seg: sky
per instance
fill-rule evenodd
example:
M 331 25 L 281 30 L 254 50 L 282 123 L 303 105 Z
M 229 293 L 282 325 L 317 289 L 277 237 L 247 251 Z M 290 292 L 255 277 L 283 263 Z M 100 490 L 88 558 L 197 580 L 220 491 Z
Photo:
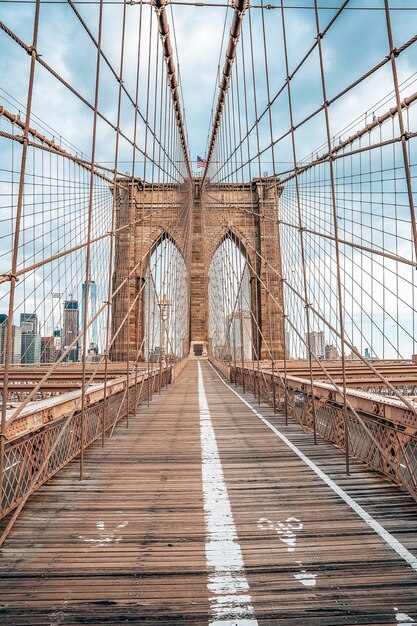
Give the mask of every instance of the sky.
M 172 41 L 178 45 L 175 51 L 179 65 L 191 160 L 204 155 L 209 133 L 213 96 L 217 97 L 217 72 L 224 63 L 223 33 L 226 19 L 226 35 L 230 27 L 233 9 L 209 6 L 213 0 L 208 0 L 205 7 L 172 6 L 168 10 Z M 383 11 L 344 11 L 323 42 L 329 97 L 382 58 L 387 52 L 387 41 Z M 91 43 L 69 5 L 64 2 L 59 4 L 42 3 L 38 49 L 46 61 L 92 102 L 94 93 L 95 54 Z M 32 112 L 47 122 L 59 134 L 88 154 L 91 140 L 91 113 L 41 68 L 37 68 Z M 385 68 L 368 83 L 361 85 L 333 109 L 331 122 L 336 134 L 356 116 L 362 115 L 390 90 L 389 68 Z M 313 0 L 285 0 L 290 68 L 294 67 L 314 40 L 315 34 L 314 10 L 290 8 L 302 5 L 312 7 Z M 2 32 L 0 42 L 1 88 L 23 104 L 25 100 L 28 74 L 28 55 Z M 293 81 L 296 121 L 312 109 L 321 97 L 317 76 L 317 59 L 313 58 Z M 266 29 L 272 94 L 284 79 L 284 64 L 279 10 L 266 11 Z M 16 1 L 0 4 L 1 19 L 26 42 L 30 44 L 34 6 Z M 110 4 L 104 8 L 103 35 L 103 50 L 114 65 L 118 68 L 120 47 L 121 5 Z M 127 87 L 133 94 L 135 83 L 138 6 L 127 6 L 128 16 L 124 75 Z M 255 38 L 255 62 L 260 109 L 264 99 L 264 63 L 260 30 L 260 10 L 252 9 Z M 414 12 L 392 11 L 394 40 L 398 46 L 414 34 Z M 100 105 L 114 120 L 117 86 L 108 71 L 103 70 Z M 322 144 L 321 123 L 306 127 L 305 136 L 300 137 L 300 159 Z M 400 82 L 417 71 L 416 52 L 413 48 L 399 58 Z M 97 33 L 97 5 L 80 2 L 75 5 L 93 33 Z M 114 134 L 103 129 L 100 136 L 99 154 L 103 161 L 112 160 Z M 341 0 L 320 0 L 320 18 L 324 26 L 341 4 Z M 276 129 L 287 126 L 287 113 L 283 105 L 274 108 Z M 350 6 L 383 7 L 383 0 L 351 0 Z M 144 5 L 143 49 L 146 45 L 150 8 Z M 417 4 L 412 1 L 392 0 L 391 7 Z M 145 57 L 143 53 L 142 84 L 145 78 Z
M 207 141 L 211 133 L 211 114 L 218 97 L 218 72 L 224 65 L 225 46 L 233 12 L 230 7 L 210 6 L 218 3 L 207 0 L 205 7 L 172 5 L 167 10 L 175 57 L 179 67 L 180 84 L 191 161 L 205 156 Z M 387 56 L 388 46 L 383 0 L 351 0 L 348 6 L 323 39 L 323 53 L 329 99 Z M 87 101 L 94 102 L 96 49 L 67 1 L 52 3 L 42 2 L 37 50 L 44 60 Z M 61 213 L 48 234 L 37 222 L 36 183 L 27 187 L 33 198 L 25 224 L 25 260 L 81 242 L 81 225 L 85 223 L 88 181 L 76 179 L 59 163 L 50 186 L 50 214 L 43 219 L 52 220 L 56 212 Z M 36 64 L 31 124 L 72 151 L 91 157 L 92 112 L 83 101 L 47 72 L 40 64 Z M 138 61 L 138 36 L 140 23 L 139 108 L 144 115 L 147 105 L 147 76 L 148 54 L 151 61 L 149 101 L 149 112 L 153 112 L 156 70 L 161 76 L 160 51 L 153 7 L 128 5 L 127 15 L 123 79 L 128 93 L 135 95 Z M 391 65 L 386 64 L 335 102 L 329 109 L 331 131 L 336 143 L 394 105 Z M 0 30 L 0 102 L 8 109 L 24 116 L 30 57 L 15 41 Z M 315 41 L 316 29 L 313 0 L 284 0 L 290 73 Z M 296 124 L 320 105 L 322 98 L 318 55 L 315 51 L 291 82 L 294 119 Z M 264 13 L 271 97 L 279 92 L 286 79 L 280 10 L 269 10 Z M 117 72 L 120 63 L 122 3 L 104 4 L 102 46 L 107 57 Z M 0 19 L 30 46 L 35 4 L 16 1 L 0 3 Z M 258 113 L 267 105 L 265 62 L 260 9 L 253 8 L 250 15 L 254 42 L 253 51 Z M 325 150 L 326 135 L 322 112 L 296 131 L 297 157 L 299 162 Z M 7 215 L 19 165 L 19 145 L 11 152 L 10 142 L 1 140 L 0 155 L 3 215 Z M 398 47 L 415 35 L 417 11 L 396 11 L 398 7 L 417 8 L 416 0 L 390 0 L 394 45 Z M 98 108 L 113 125 L 117 124 L 118 84 L 108 67 L 102 62 Z M 398 57 L 397 64 L 402 99 L 416 91 L 417 67 L 417 47 L 416 43 Z M 410 231 L 406 208 L 398 202 L 402 230 L 383 240 L 373 231 L 374 242 L 411 259 Z M 115 131 L 99 119 L 97 133 L 96 160 L 110 167 L 114 165 Z M 50 292 L 69 272 L 63 263 L 54 275 L 34 274 L 20 298 L 30 306 L 38 306 L 35 295 L 37 286 L 45 281 Z M 289 127 L 288 101 L 284 91 L 272 106 L 273 139 L 279 138 Z M 9 271 L 12 242 L 12 221 L 3 217 L 0 238 L 0 271 Z M 98 30 L 98 3 L 81 1 L 76 3 L 77 10 L 95 38 Z M 111 195 L 105 185 L 100 185 L 96 212 L 97 229 L 107 228 Z M 275 172 L 291 168 L 292 158 L 291 143 L 288 138 L 278 142 L 275 152 Z M 248 68 L 250 44 L 248 12 L 244 19 L 234 76 L 243 82 L 241 49 L 244 45 Z M 333 266 L 330 258 L 327 269 L 317 269 L 317 256 L 322 259 L 311 243 L 309 271 L 317 282 L 316 300 L 326 307 L 320 296 L 320 278 Z M 68 207 L 64 196 L 60 197 L 59 182 L 63 177 L 71 179 L 79 194 L 78 208 Z M 266 150 L 259 163 L 255 160 L 251 171 L 246 167 L 240 173 L 245 179 L 274 169 L 270 150 Z M 120 138 L 118 167 L 120 171 L 132 173 L 132 149 L 128 141 Z M 322 30 L 333 17 L 342 0 L 320 0 L 319 18 Z M 329 202 L 315 198 L 316 214 L 306 206 L 306 218 L 324 228 Z M 121 128 L 128 138 L 133 134 L 132 107 L 124 95 L 122 101 Z M 246 69 L 249 125 L 255 118 L 252 71 Z M 395 328 L 401 315 L 412 325 L 411 307 L 414 297 L 411 293 L 404 309 L 394 305 Z M 136 174 L 148 178 L 164 175 L 143 163 L 143 157 L 137 155 Z M 268 145 L 271 137 L 267 115 L 259 125 L 260 147 Z M 364 239 L 345 214 L 343 226 L 345 233 L 359 242 Z M 68 292 L 80 289 L 78 270 L 74 270 L 62 289 Z M 102 272 L 107 262 L 106 250 L 97 244 L 96 273 Z M 34 182 L 43 168 L 52 168 L 46 156 L 44 162 L 29 162 Z M 283 210 L 295 216 L 290 184 L 287 196 L 283 196 Z M 145 125 L 139 121 L 137 143 L 145 151 L 146 138 Z M 346 266 L 351 274 L 363 262 L 362 255 L 353 266 L 352 255 L 346 254 Z M 298 259 L 289 244 L 287 255 L 289 273 Z M 407 272 L 406 282 L 395 286 L 396 303 L 400 292 L 406 292 L 410 279 Z M 384 300 L 387 308 L 391 298 L 376 289 L 373 300 Z M 373 224 L 381 224 L 380 206 L 374 206 Z M 370 291 L 369 277 L 360 280 L 360 292 Z M 251 154 L 256 153 L 256 138 L 253 132 L 248 143 Z M 234 107 L 234 115 L 245 124 L 243 108 Z M 63 224 L 67 221 L 74 226 L 62 241 Z M 392 193 L 388 175 L 384 181 L 385 199 Z M 3 310 L 7 295 L 4 285 L 0 290 L 0 305 Z M 384 154 L 384 167 L 388 167 L 395 155 Z M 372 225 L 364 215 L 361 228 L 372 230 Z M 403 194 L 403 183 L 398 175 L 396 194 Z M 371 271 L 389 272 L 390 268 L 379 268 L 372 262 Z M 410 142 L 411 161 L 415 164 L 415 146 Z M 83 258 L 79 255 L 74 267 L 83 268 Z M 368 305 L 377 321 L 379 314 L 374 305 Z M 0 128 L 8 132 L 11 128 L 3 119 Z M 411 112 L 410 125 L 415 128 L 415 114 Z M 385 228 L 392 231 L 392 222 L 385 221 Z M 158 128 L 158 116 L 149 122 Z M 162 167 L 168 165 L 159 151 Z M 147 152 L 153 152 L 148 137 Z M 408 337 L 405 333 L 404 342 L 406 354 Z M 231 177 L 230 169 L 220 174 Z M 106 299 L 103 291 L 97 299 Z

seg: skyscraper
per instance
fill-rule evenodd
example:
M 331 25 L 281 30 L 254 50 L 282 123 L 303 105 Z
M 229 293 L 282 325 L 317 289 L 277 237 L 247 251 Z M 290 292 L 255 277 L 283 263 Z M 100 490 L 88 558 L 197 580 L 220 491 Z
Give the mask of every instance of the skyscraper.
M 333 345 L 326 345 L 325 348 L 325 359 L 328 360 L 336 360 L 338 357 L 337 347 Z
M 4 365 L 5 359 L 6 340 L 7 334 L 7 326 L 8 316 L 5 314 L 0 314 L 0 363 Z
M 13 325 L 12 330 L 12 340 L 11 363 L 14 364 L 19 364 L 21 361 L 21 327 Z M 7 333 L 8 320 L 8 316 L 4 314 L 0 314 L 0 364 L 4 364 L 5 360 L 6 343 Z
M 53 336 L 47 336 L 41 337 L 41 362 L 46 364 L 55 362 L 57 356 L 57 352 L 54 341 L 55 337 Z
M 38 333 L 38 316 L 34 313 L 20 313 L 20 326 L 23 333 Z
M 39 364 L 41 355 L 41 336 L 38 334 L 30 332 L 21 332 L 21 364 Z
M 79 331 L 79 315 L 78 300 L 71 299 L 64 302 L 62 337 L 62 351 L 66 351 L 77 336 Z M 78 340 L 63 360 L 77 362 L 79 357 L 79 342 Z
M 61 350 L 62 341 L 61 334 L 61 329 L 55 329 L 53 332 L 54 342 L 54 346 L 56 350 L 57 354 L 59 354 Z
M 90 278 L 89 281 L 89 295 L 87 307 L 87 320 L 91 319 L 97 313 L 97 286 L 94 280 Z M 97 320 L 95 320 L 87 332 L 87 348 L 91 347 L 92 351 L 97 350 L 98 342 L 98 329 Z M 85 299 L 86 291 L 86 284 L 85 281 L 82 285 L 81 314 L 80 323 L 82 326 L 84 322 Z
M 310 333 L 310 348 L 312 353 L 318 358 L 324 358 L 325 354 L 325 346 L 324 331 L 314 331 Z M 308 346 L 308 333 L 306 336 L 306 342 Z
M 40 363 L 41 349 L 41 338 L 38 332 L 38 323 L 39 325 L 38 316 L 34 313 L 20 313 L 21 343 L 21 364 L 36 364 Z

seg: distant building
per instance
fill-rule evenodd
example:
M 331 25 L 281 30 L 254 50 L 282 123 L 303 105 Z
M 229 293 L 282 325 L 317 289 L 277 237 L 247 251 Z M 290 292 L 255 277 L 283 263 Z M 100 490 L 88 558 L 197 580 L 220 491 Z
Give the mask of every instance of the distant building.
M 55 345 L 55 336 L 49 336 L 41 337 L 41 363 L 47 364 L 48 363 L 55 363 L 57 356 L 57 351 Z
M 21 332 L 21 364 L 39 364 L 41 359 L 41 337 L 39 334 L 31 332 Z
M 242 360 L 247 361 L 252 360 L 252 326 L 251 311 L 243 309 L 228 316 L 227 321 L 227 325 L 229 329 L 230 348 L 232 359 L 237 361 Z
M 62 328 L 61 345 L 61 349 L 64 353 L 75 339 L 79 332 L 79 314 L 78 301 L 73 299 L 64 301 L 63 321 Z M 79 359 L 79 341 L 74 345 L 64 359 L 66 361 L 70 361 L 77 362 Z
M 97 286 L 94 280 L 90 278 L 89 281 L 89 294 L 87 310 L 87 320 L 89 320 L 95 316 L 97 312 Z M 88 352 L 94 351 L 92 352 L 98 353 L 98 320 L 96 319 L 87 331 L 87 346 L 89 346 Z M 86 288 L 86 284 L 85 281 L 82 285 L 81 313 L 80 322 L 82 327 L 84 323 L 84 319 Z
M 360 360 L 360 358 L 357 354 L 356 352 L 352 351 L 351 352 L 346 358 L 350 360 Z M 355 351 L 357 351 L 357 349 L 358 348 L 354 347 Z
M 325 358 L 325 346 L 324 331 L 314 331 L 310 333 L 310 347 L 312 353 L 318 358 Z M 308 346 L 308 341 L 309 335 L 306 333 L 306 341 Z
M 12 340 L 11 363 L 14 364 L 20 364 L 21 360 L 21 327 L 13 325 L 12 330 Z M 5 360 L 6 343 L 8 322 L 8 316 L 4 314 L 0 314 L 0 364 L 4 364 Z
M 5 359 L 6 343 L 8 320 L 8 316 L 5 314 L 0 314 L 0 363 L 4 365 Z
M 38 334 L 38 316 L 34 313 L 20 313 L 20 325 L 22 333 L 31 333 Z
M 61 342 L 62 344 L 61 336 L 61 329 L 55 329 L 53 333 L 54 341 L 54 345 L 57 352 L 58 354 L 61 350 Z
M 98 351 L 98 347 L 92 343 L 91 343 L 88 349 L 87 350 L 87 354 L 86 358 L 87 362 L 97 362 L 100 360 L 100 356 Z
M 38 329 L 39 323 L 38 316 L 34 313 L 21 313 L 20 316 L 21 340 L 21 358 L 20 362 L 23 364 L 39 364 L 41 357 L 41 338 Z
M 334 360 L 338 359 L 338 354 L 336 346 L 330 345 L 326 345 L 325 348 L 325 360 Z

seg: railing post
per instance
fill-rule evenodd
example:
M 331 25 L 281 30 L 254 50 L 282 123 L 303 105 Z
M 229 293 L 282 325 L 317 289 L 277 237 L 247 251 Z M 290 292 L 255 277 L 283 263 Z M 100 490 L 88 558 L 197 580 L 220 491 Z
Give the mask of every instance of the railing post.
M 8 310 L 7 327 L 4 354 L 4 371 L 0 433 L 0 496 L 2 501 L 3 487 L 3 480 L 5 468 L 6 417 L 8 398 L 9 376 L 12 357 L 13 322 L 16 285 L 18 279 L 16 275 L 20 248 L 21 225 L 24 205 L 24 194 L 28 147 L 28 142 L 33 95 L 36 62 L 38 54 L 37 50 L 40 8 L 40 0 L 36 0 L 33 27 L 32 45 L 30 51 L 31 59 L 26 104 L 26 113 L 22 143 L 22 149 L 15 223 L 14 228 L 12 259 L 10 277 L 10 284 Z
M 276 395 L 275 376 L 274 366 L 274 362 L 272 359 L 272 378 L 271 376 L 272 384 L 273 404 L 273 409 L 275 415 L 277 413 L 276 400 Z

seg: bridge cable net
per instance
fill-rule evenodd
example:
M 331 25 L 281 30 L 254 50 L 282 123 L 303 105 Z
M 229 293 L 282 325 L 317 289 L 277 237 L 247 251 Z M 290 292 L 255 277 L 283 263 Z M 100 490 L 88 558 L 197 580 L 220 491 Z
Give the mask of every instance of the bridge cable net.
M 306 431 L 330 440 L 345 451 L 347 471 L 352 453 L 416 495 L 416 372 L 409 360 L 415 350 L 415 309 L 416 225 L 414 199 L 415 158 L 416 40 L 407 11 L 392 10 L 387 0 L 374 11 L 362 6 L 359 20 L 350 1 L 340 1 L 337 9 L 311 2 L 301 24 L 291 2 L 251 5 L 239 0 L 227 9 L 221 57 L 226 57 L 215 94 L 202 185 L 204 246 L 208 265 L 208 344 L 210 357 L 230 378 L 300 423 Z M 0 360 L 3 368 L 1 440 L 1 517 L 8 514 L 1 544 L 31 492 L 78 454 L 82 479 L 85 447 L 98 438 L 104 443 L 120 419 L 126 418 L 180 371 L 190 346 L 190 313 L 193 186 L 179 72 L 166 7 L 164 1 L 113 4 L 43 3 L 12 3 L 0 23 L 3 58 L 8 59 L 6 80 L 2 84 L 0 118 L 2 189 Z M 76 50 L 59 48 L 58 26 L 71 34 Z M 338 53 L 348 41 L 349 64 Z M 87 71 L 78 72 L 81 58 Z
M 351 454 L 369 464 L 417 497 L 417 417 L 415 367 L 410 359 L 416 351 L 416 261 L 417 239 L 415 203 L 416 152 L 416 34 L 406 24 L 405 13 L 391 11 L 388 0 L 376 12 L 364 7 L 359 18 L 353 19 L 348 0 L 333 9 L 324 8 L 315 0 L 304 16 L 303 29 L 289 3 L 280 2 L 273 12 L 264 3 L 257 12 L 243 0 L 236 2 L 207 143 L 207 165 L 204 175 L 204 204 L 215 251 L 209 273 L 209 331 L 212 354 L 221 370 L 237 383 L 299 422 L 307 432 L 327 438 L 345 451 L 347 472 Z M 347 42 L 359 42 L 355 48 L 350 43 L 348 60 L 340 51 Z
M 85 448 L 99 437 L 103 445 L 121 418 L 127 424 L 141 402 L 145 401 L 171 380 L 185 356 L 189 322 L 188 238 L 175 235 L 186 232 L 190 207 L 190 169 L 180 94 L 164 4 L 156 0 L 155 6 L 99 3 L 94 8 L 69 1 L 59 5 L 13 3 L 3 12 L 4 20 L 0 22 L 2 55 L 10 61 L 1 89 L 0 126 L 1 189 L 0 364 L 2 371 L 1 459 L 0 482 L 2 488 L 0 518 L 12 512 L 0 540 L 1 544 L 30 494 L 70 460 L 79 454 L 82 479 Z M 61 49 L 55 28 L 63 30 L 80 49 Z M 24 76 L 14 72 L 16 67 L 26 67 Z M 81 58 L 87 72 L 78 72 Z M 170 216 L 161 228 L 161 214 Z

